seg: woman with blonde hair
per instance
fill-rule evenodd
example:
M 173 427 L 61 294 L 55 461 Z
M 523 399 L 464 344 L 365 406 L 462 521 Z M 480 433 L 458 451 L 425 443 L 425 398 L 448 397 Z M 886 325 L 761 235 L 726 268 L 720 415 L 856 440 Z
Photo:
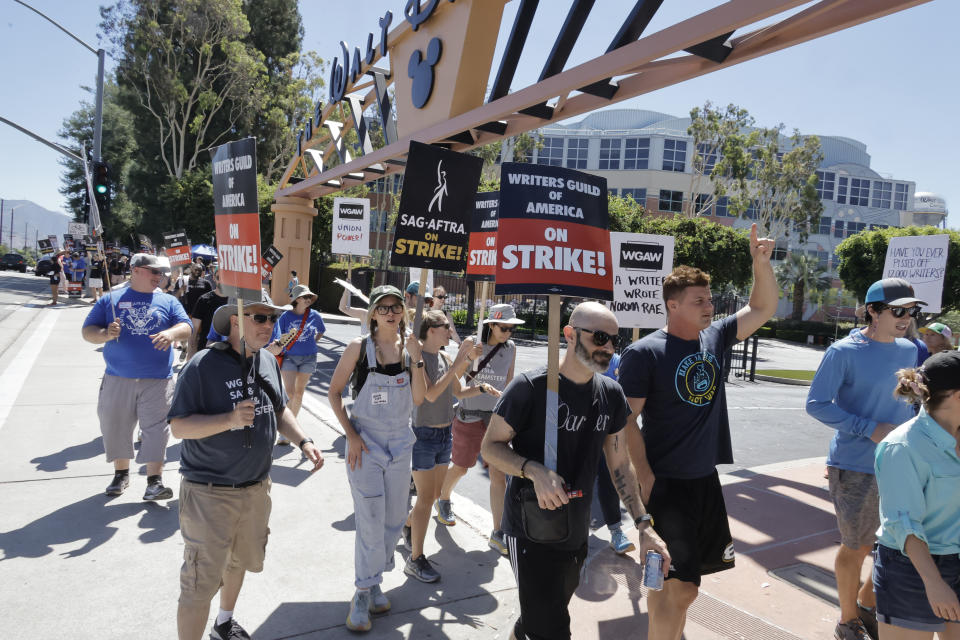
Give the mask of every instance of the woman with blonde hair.
M 328 392 L 329 402 L 346 436 L 347 475 L 354 503 L 356 533 L 355 542 L 355 592 L 345 624 L 352 631 L 366 631 L 371 628 L 370 613 L 379 613 L 390 609 L 390 602 L 380 588 L 383 572 L 394 569 L 394 554 L 407 514 L 412 452 L 416 439 L 410 425 L 413 409 L 424 401 L 425 381 L 420 343 L 414 335 L 407 336 L 402 292 L 387 284 L 371 291 L 366 324 L 370 333 L 350 342 L 344 350 L 332 377 Z M 351 380 L 354 399 L 348 415 L 341 395 Z
M 899 370 L 895 395 L 911 403 L 920 403 L 922 407 L 918 416 L 896 428 L 876 446 L 875 469 L 879 489 L 881 522 L 873 576 L 877 599 L 876 612 L 881 640 L 929 640 L 938 632 L 940 640 L 960 640 L 960 490 L 960 352 L 951 351 L 932 355 L 922 367 Z

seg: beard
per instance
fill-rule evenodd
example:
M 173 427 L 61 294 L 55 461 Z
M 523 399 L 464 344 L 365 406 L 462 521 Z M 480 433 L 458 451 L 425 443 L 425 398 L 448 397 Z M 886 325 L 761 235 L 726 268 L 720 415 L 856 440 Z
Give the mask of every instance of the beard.
M 583 365 L 593 371 L 599 373 L 605 373 L 609 367 L 612 356 L 612 354 L 600 349 L 591 354 L 586 349 L 578 336 L 574 351 L 577 360 Z

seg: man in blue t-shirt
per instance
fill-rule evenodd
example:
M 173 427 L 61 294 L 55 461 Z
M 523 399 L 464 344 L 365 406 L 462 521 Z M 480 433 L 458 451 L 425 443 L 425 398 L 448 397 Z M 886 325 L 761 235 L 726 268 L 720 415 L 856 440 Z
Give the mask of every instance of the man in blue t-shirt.
M 138 420 L 143 441 L 135 460 L 147 466 L 148 481 L 143 500 L 171 499 L 173 491 L 162 484 L 162 469 L 170 433 L 166 418 L 173 389 L 172 370 L 173 360 L 172 343 L 190 338 L 192 326 L 181 304 L 173 296 L 157 291 L 157 287 L 169 273 L 169 261 L 142 252 L 131 257 L 131 274 L 129 285 L 101 297 L 90 311 L 82 327 L 83 338 L 94 344 L 102 344 L 106 370 L 99 393 L 98 413 L 107 461 L 114 463 L 115 475 L 105 494 L 119 496 L 129 484 L 129 464 L 134 455 L 133 433 Z
M 667 310 L 667 326 L 639 340 L 622 352 L 619 379 L 632 410 L 625 431 L 646 506 L 669 549 L 672 561 L 662 591 L 649 591 L 648 638 L 679 638 L 683 632 L 687 610 L 697 596 L 702 575 L 734 567 L 734 550 L 716 465 L 733 462 L 723 374 L 728 350 L 736 342 L 747 338 L 772 317 L 777 305 L 779 291 L 770 262 L 775 240 L 757 237 L 757 225 L 751 227 L 749 243 L 753 264 L 754 285 L 747 305 L 734 315 L 714 322 L 709 274 L 688 266 L 679 266 L 663 281 L 663 296 Z M 637 417 L 642 416 L 642 431 L 638 426 Z
M 875 446 L 897 426 L 915 416 L 912 407 L 892 396 L 897 384 L 896 372 L 902 368 L 913 368 L 917 362 L 917 346 L 903 337 L 924 303 L 915 297 L 913 288 L 905 279 L 890 278 L 875 282 L 867 291 L 865 317 L 868 327 L 856 330 L 827 349 L 811 384 L 807 399 L 807 413 L 835 430 L 827 459 L 830 495 L 834 503 L 841 539 L 835 565 L 841 615 L 834 634 L 840 640 L 861 638 L 863 630 L 876 639 L 875 595 L 871 576 L 861 587 L 860 578 L 863 562 L 872 549 L 880 523 L 878 489 L 874 473 Z

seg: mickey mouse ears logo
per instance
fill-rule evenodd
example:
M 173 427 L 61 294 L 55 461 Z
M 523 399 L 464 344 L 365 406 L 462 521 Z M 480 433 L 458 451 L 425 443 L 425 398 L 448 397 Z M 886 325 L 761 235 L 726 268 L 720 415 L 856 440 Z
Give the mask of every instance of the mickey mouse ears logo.
M 431 97 L 434 81 L 434 73 L 433 68 L 440 59 L 442 52 L 442 44 L 440 38 L 434 37 L 428 44 L 425 60 L 419 49 L 413 51 L 408 64 L 408 76 L 413 79 L 411 90 L 411 97 L 414 107 L 420 109 L 424 107 Z

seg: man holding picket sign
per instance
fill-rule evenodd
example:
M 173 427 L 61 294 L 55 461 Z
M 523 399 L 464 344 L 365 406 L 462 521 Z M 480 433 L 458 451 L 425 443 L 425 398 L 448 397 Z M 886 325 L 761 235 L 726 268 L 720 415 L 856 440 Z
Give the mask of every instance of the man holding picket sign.
M 709 274 L 689 266 L 678 266 L 663 282 L 663 297 L 667 310 L 667 326 L 630 345 L 622 354 L 619 379 L 631 408 L 626 430 L 632 460 L 640 482 L 643 499 L 671 553 L 672 564 L 664 563 L 664 590 L 649 592 L 648 637 L 652 640 L 672 640 L 682 636 L 688 608 L 696 598 L 702 575 L 734 567 L 734 550 L 716 465 L 733 463 L 723 375 L 726 353 L 735 342 L 746 339 L 774 315 L 779 292 L 770 262 L 775 240 L 758 237 L 756 224 L 752 225 L 749 238 L 754 280 L 748 304 L 732 316 L 713 322 L 713 307 Z M 637 424 L 642 415 L 642 429 Z

